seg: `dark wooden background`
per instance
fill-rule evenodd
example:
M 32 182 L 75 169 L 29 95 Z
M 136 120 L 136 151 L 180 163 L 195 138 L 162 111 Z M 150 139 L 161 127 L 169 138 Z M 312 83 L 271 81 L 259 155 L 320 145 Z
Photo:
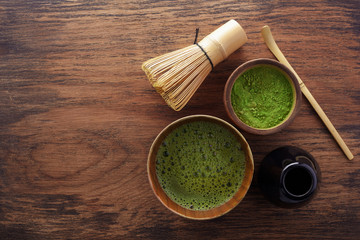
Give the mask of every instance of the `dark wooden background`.
M 260 239 L 264 238 L 277 239 L 359 239 L 360 233 L 360 85 L 360 5 L 358 0 L 237 1 L 233 0 L 190 1 L 120 0 L 101 1 L 19 0 L 10 1 L 0 0 L 0 239 Z M 320 104 L 355 156 L 354 161 L 348 161 L 308 102 L 304 97 L 299 115 L 289 127 L 281 132 L 270 136 L 256 136 L 244 133 L 253 151 L 255 164 L 255 176 L 247 196 L 234 210 L 222 217 L 207 221 L 194 221 L 177 216 L 165 208 L 154 195 L 148 182 L 146 167 L 148 150 L 157 134 L 168 124 L 181 117 L 193 114 L 209 114 L 229 121 L 222 102 L 223 88 L 228 77 L 234 69 L 245 61 L 261 57 L 274 58 L 267 49 L 260 35 L 260 29 L 265 24 L 269 25 L 280 48 Z M 225 61 L 217 66 L 184 109 L 178 113 L 169 108 L 152 88 L 141 69 L 142 62 L 152 57 L 190 45 L 194 40 L 195 28 L 200 27 L 199 40 L 231 18 L 238 20 L 248 34 L 249 41 Z M 294 145 L 309 151 L 317 160 L 322 170 L 322 182 L 320 191 L 311 203 L 299 209 L 284 209 L 273 206 L 260 193 L 256 178 L 259 165 L 264 156 L 272 150 L 283 145 Z

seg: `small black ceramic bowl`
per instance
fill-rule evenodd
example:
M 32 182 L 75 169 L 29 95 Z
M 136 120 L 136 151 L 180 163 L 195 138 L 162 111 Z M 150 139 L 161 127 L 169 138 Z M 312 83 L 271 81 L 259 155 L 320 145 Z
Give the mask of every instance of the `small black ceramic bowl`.
M 273 134 L 283 129 L 293 121 L 300 108 L 302 95 L 298 81 L 296 77 L 292 71 L 284 65 L 277 61 L 270 59 L 261 58 L 246 62 L 237 68 L 230 76 L 227 81 L 224 91 L 224 104 L 228 115 L 237 127 L 252 134 L 263 135 Z M 233 94 L 235 96 L 245 103 L 245 105 L 249 102 L 254 105 L 250 109 L 255 113 L 261 110 L 261 103 L 251 102 L 249 98 L 256 94 L 262 95 L 256 92 L 261 86 L 255 84 L 262 84 L 266 83 L 268 89 L 274 92 L 271 85 L 271 82 L 264 82 L 263 79 L 269 77 L 280 76 L 282 80 L 285 78 L 290 84 L 290 89 L 288 94 L 291 95 L 292 100 L 285 103 L 290 106 L 289 110 L 285 116 L 270 116 L 271 117 L 278 118 L 276 124 L 270 126 L 262 127 L 255 126 L 247 121 L 246 123 L 240 112 L 244 109 L 234 109 L 232 96 L 232 92 L 236 81 L 248 81 L 244 75 L 241 79 L 242 74 L 248 74 L 247 71 L 251 70 L 253 74 L 257 69 L 261 69 L 261 67 L 268 70 L 260 72 L 258 76 L 254 77 L 255 81 L 244 84 L 244 90 L 243 95 L 237 95 Z M 269 117 L 269 115 L 259 117 L 257 120 L 254 113 L 253 117 L 258 122 L 260 122 Z M 275 99 L 279 96 L 273 93 L 270 98 Z M 263 101 L 268 103 L 271 99 L 263 99 Z M 267 106 L 267 109 L 272 110 L 272 106 Z

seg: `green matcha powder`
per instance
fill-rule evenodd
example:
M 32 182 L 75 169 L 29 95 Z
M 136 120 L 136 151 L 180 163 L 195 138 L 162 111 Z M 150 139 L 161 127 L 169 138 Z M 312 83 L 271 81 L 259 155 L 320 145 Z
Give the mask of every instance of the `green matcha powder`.
M 185 208 L 195 210 L 205 210 L 213 208 L 223 204 L 232 198 L 241 185 L 245 170 L 245 156 L 240 144 L 234 135 L 228 130 L 217 124 L 204 121 L 198 121 L 185 124 L 172 131 L 165 139 L 158 151 L 156 163 L 156 173 L 161 186 L 165 192 L 172 200 Z
M 294 101 L 294 93 L 293 88 L 286 76 L 279 70 L 270 66 L 263 65 L 252 68 L 244 72 L 234 83 L 231 93 L 231 103 L 234 110 L 239 119 L 251 127 L 262 129 L 271 128 L 276 126 L 286 119 L 292 109 Z

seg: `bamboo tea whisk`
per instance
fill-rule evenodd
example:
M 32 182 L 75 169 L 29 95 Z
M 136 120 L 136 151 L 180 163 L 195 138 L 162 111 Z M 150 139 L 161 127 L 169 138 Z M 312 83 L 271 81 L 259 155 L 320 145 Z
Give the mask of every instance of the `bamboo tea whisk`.
M 207 76 L 216 65 L 224 60 L 247 41 L 247 37 L 245 32 L 241 26 L 234 20 L 230 20 L 200 41 L 182 49 L 171 52 L 158 57 L 153 58 L 143 63 L 142 68 L 152 85 L 163 98 L 170 107 L 179 112 L 187 103 Z

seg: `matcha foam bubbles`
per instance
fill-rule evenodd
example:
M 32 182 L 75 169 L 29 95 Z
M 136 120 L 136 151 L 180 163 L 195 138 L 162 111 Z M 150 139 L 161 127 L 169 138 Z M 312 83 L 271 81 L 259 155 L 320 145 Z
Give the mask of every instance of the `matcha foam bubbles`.
M 223 204 L 233 197 L 241 185 L 244 176 L 245 168 L 245 155 L 236 137 L 227 129 L 215 123 L 204 121 L 197 121 L 184 124 L 175 129 L 164 139 L 157 153 L 156 162 L 156 173 L 160 184 L 164 191 L 173 201 L 187 209 L 198 210 L 207 210 L 219 206 Z

